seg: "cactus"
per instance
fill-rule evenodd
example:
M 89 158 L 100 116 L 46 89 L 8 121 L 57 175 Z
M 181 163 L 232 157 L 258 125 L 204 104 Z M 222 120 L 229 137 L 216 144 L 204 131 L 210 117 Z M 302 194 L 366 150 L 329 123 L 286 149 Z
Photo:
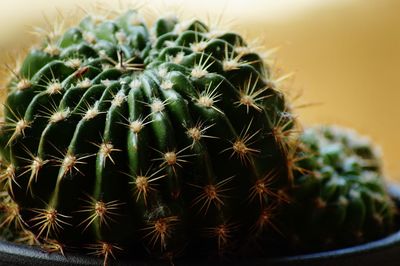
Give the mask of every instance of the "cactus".
M 202 22 L 195 20 L 180 22 L 174 17 L 159 18 L 150 30 L 135 11 L 129 11 L 113 20 L 86 17 L 77 27 L 69 28 L 61 37 L 49 36 L 41 48 L 32 50 L 25 59 L 9 85 L 9 91 L 4 110 L 5 118 L 0 135 L 1 153 L 6 163 L 1 175 L 1 180 L 18 212 L 13 218 L 17 224 L 31 231 L 39 241 L 50 249 L 62 251 L 70 246 L 86 248 L 93 254 L 107 258 L 123 252 L 141 256 L 146 252 L 155 257 L 171 259 L 181 254 L 212 255 L 244 250 L 246 246 L 261 242 L 268 238 L 268 232 L 274 230 L 274 215 L 280 205 L 286 201 L 284 189 L 290 182 L 288 155 L 296 125 L 268 65 L 263 64 L 263 59 L 248 46 L 241 36 L 235 33 L 211 30 Z
M 383 176 L 379 151 L 367 138 L 360 136 L 352 130 L 334 126 L 317 126 L 306 129 L 300 139 L 300 143 L 296 156 L 296 165 L 294 169 L 294 186 L 288 194 L 293 204 L 287 205 L 285 216 L 281 222 L 286 225 L 284 230 L 292 241 L 292 248 L 304 252 L 335 248 L 353 245 L 379 238 L 391 232 L 394 228 L 395 206 L 387 194 Z

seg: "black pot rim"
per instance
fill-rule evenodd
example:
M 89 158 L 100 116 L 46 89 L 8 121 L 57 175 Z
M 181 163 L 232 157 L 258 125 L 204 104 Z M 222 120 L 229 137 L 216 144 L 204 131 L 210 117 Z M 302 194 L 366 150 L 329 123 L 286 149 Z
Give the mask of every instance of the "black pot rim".
M 307 254 L 272 258 L 264 258 L 248 259 L 241 261 L 229 262 L 228 265 L 236 265 L 240 264 L 244 265 L 293 266 L 317 266 L 340 265 L 344 266 L 349 265 L 379 265 L 392 266 L 399 265 L 400 257 L 400 230 L 384 238 L 359 245 L 335 250 Z M 40 248 L 2 241 L 0 241 L 0 265 L 36 265 L 40 266 L 51 265 L 57 265 L 61 266 L 68 265 L 102 265 L 103 261 L 92 256 L 85 256 L 80 254 L 68 253 L 64 256 L 58 253 L 48 253 L 41 250 Z M 161 265 L 165 265 L 165 263 L 143 260 L 118 260 L 118 265 L 135 265 L 140 266 Z M 220 265 L 225 263 L 219 262 L 212 262 L 183 260 L 176 263 L 176 265 Z M 389 187 L 389 192 L 393 198 L 400 202 L 400 185 L 391 183 Z

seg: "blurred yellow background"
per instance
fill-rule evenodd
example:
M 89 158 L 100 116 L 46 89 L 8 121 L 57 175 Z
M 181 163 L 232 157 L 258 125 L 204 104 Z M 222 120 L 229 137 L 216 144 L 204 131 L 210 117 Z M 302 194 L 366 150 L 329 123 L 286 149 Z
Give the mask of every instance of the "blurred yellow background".
M 290 86 L 304 93 L 297 104 L 312 103 L 322 103 L 310 107 L 298 109 L 297 112 L 305 125 L 317 123 L 334 123 L 352 127 L 369 136 L 382 147 L 385 158 L 385 164 L 391 178 L 400 179 L 400 106 L 400 1 L 394 0 L 278 0 L 225 0 L 165 1 L 131 1 L 134 6 L 144 6 L 145 14 L 153 13 L 160 14 L 174 11 L 186 18 L 194 16 L 204 19 L 210 18 L 215 22 L 220 20 L 220 28 L 233 28 L 249 38 L 259 38 L 267 48 L 279 47 L 276 57 L 276 65 L 283 68 L 285 72 L 295 72 L 295 76 Z M 61 14 L 67 19 L 74 15 L 83 16 L 82 10 L 93 10 L 93 3 L 107 8 L 126 7 L 127 1 L 89 1 L 67 0 L 63 1 L 45 0 L 1 0 L 0 5 L 0 58 L 4 63 L 6 56 L 16 48 L 29 46 L 32 39 L 28 32 L 32 25 L 45 25 L 44 14 L 50 23 Z

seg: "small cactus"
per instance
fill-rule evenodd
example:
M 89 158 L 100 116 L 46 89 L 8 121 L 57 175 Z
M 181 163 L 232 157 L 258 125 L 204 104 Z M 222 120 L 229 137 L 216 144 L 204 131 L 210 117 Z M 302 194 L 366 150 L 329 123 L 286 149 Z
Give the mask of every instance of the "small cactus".
M 263 63 L 263 59 L 249 48 L 241 36 L 231 32 L 212 31 L 203 23 L 196 20 L 181 22 L 172 17 L 158 19 L 150 30 L 135 11 L 129 11 L 114 20 L 87 17 L 76 27 L 70 28 L 59 38 L 47 38 L 41 49 L 34 49 L 26 57 L 19 71 L 9 84 L 9 91 L 4 110 L 5 118 L 0 135 L 1 154 L 5 161 L 0 180 L 8 192 L 9 200 L 18 207 L 17 226 L 31 231 L 39 241 L 51 250 L 60 250 L 70 246 L 88 248 L 89 252 L 107 258 L 123 251 L 140 257 L 146 251 L 153 256 L 171 258 L 183 253 L 184 249 L 195 254 L 221 254 L 239 250 L 250 242 L 264 241 L 273 227 L 275 211 L 287 200 L 283 189 L 290 183 L 288 153 L 294 143 L 291 137 L 296 133 L 295 120 L 289 111 L 283 95 L 272 78 L 269 66 Z
M 294 184 L 289 193 L 292 204 L 287 205 L 285 215 L 281 222 L 286 225 L 284 230 L 292 241 L 293 247 L 299 251 L 312 251 L 342 247 L 376 239 L 390 233 L 394 228 L 395 207 L 387 193 L 383 177 L 380 154 L 368 139 L 360 136 L 355 131 L 335 126 L 319 126 L 306 129 L 300 139 L 300 143 L 296 156 L 296 165 L 294 169 Z

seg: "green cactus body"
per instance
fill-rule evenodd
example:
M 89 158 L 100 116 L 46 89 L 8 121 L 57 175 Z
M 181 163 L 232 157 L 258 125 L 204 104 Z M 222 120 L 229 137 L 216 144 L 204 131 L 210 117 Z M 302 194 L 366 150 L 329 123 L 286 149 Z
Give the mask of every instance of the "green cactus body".
M 293 243 L 295 248 L 302 251 L 311 251 L 334 248 L 352 245 L 379 238 L 387 234 L 394 228 L 395 207 L 387 193 L 383 178 L 380 155 L 367 138 L 360 136 L 351 130 L 333 126 L 320 126 L 306 129 L 301 138 L 301 145 L 296 157 L 297 162 L 293 189 L 289 194 L 293 203 L 288 208 L 284 222 L 287 227 L 286 231 L 292 236 Z
M 85 18 L 78 27 L 67 30 L 61 38 L 44 44 L 44 48 L 31 51 L 23 62 L 18 79 L 11 81 L 5 109 L 5 121 L 0 134 L 1 152 L 7 163 L 1 177 L 10 195 L 20 207 L 22 218 L 33 233 L 42 241 L 66 245 L 83 246 L 92 245 L 95 254 L 107 256 L 123 247 L 142 246 L 157 256 L 175 256 L 186 247 L 211 253 L 222 253 L 244 245 L 248 239 L 257 240 L 265 238 L 273 219 L 271 209 L 282 201 L 281 188 L 288 183 L 287 151 L 290 145 L 289 134 L 294 126 L 294 119 L 287 111 L 283 95 L 275 88 L 268 69 L 259 55 L 251 52 L 242 38 L 235 33 L 210 31 L 206 25 L 196 20 L 180 23 L 175 18 L 161 18 L 150 31 L 135 11 L 130 11 L 113 20 L 97 21 L 90 17 Z

